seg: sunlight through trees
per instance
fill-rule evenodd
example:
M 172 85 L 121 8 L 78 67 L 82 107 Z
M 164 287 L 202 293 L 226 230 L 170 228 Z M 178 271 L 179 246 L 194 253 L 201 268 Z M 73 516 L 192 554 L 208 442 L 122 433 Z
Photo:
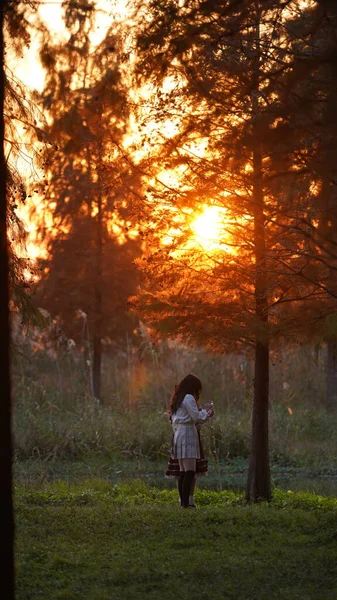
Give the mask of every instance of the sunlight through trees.
M 101 383 L 104 355 L 115 351 L 122 340 L 136 352 L 144 330 L 155 339 L 172 339 L 216 353 L 245 353 L 254 361 L 251 454 L 246 494 L 248 502 L 271 498 L 269 455 L 269 356 L 284 344 L 327 343 L 329 350 L 328 406 L 332 406 L 337 395 L 336 342 L 336 150 L 336 20 L 332 3 L 271 0 L 192 0 L 167 0 L 112 2 L 108 14 L 99 2 L 66 0 L 62 5 L 63 31 L 60 39 L 36 10 L 40 3 L 31 2 L 27 13 L 20 4 L 8 22 L 8 45 L 13 37 L 13 28 L 19 21 L 21 34 L 20 51 L 29 46 L 31 31 L 35 31 L 43 77 L 40 88 L 30 95 L 14 75 L 8 77 L 7 102 L 8 157 L 16 157 L 23 151 L 22 132 L 16 121 L 27 125 L 32 151 L 30 157 L 38 172 L 29 195 L 22 174 L 10 168 L 8 218 L 11 224 L 11 292 L 16 311 L 23 313 L 29 304 L 26 289 L 29 266 L 36 307 L 43 308 L 77 346 L 87 370 L 91 396 L 104 403 Z M 17 217 L 17 203 L 26 198 L 37 234 L 35 245 L 46 250 L 32 265 L 15 250 L 26 235 Z

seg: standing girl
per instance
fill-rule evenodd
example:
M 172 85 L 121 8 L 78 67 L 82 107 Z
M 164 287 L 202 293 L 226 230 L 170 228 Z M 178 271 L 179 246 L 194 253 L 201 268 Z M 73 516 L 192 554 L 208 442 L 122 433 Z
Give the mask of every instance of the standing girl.
M 196 425 L 204 422 L 213 416 L 214 412 L 213 408 L 199 410 L 197 403 L 202 389 L 201 381 L 194 374 L 190 374 L 183 378 L 176 388 L 171 399 L 169 407 L 169 411 L 174 433 L 172 451 L 172 458 L 178 459 L 179 465 L 179 475 L 178 486 L 181 503 L 182 508 L 191 508 L 189 501 L 189 497 L 196 473 L 196 460 L 200 458 L 200 446 L 198 433 Z

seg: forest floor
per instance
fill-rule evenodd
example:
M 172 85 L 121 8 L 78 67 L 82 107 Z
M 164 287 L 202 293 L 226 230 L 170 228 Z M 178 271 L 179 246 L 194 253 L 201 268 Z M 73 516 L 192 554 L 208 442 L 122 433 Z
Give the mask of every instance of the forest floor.
M 183 510 L 178 506 L 176 490 L 153 488 L 140 479 L 117 485 L 106 479 L 92 477 L 77 483 L 63 480 L 18 483 L 16 487 L 16 534 L 17 600 L 54 600 L 59 599 L 92 600 L 181 600 L 189 598 L 196 600 L 284 600 L 335 600 L 337 596 L 337 499 L 320 496 L 308 492 L 296 493 L 275 489 L 272 502 L 246 506 L 242 493 L 199 489 L 196 494 L 198 510 Z

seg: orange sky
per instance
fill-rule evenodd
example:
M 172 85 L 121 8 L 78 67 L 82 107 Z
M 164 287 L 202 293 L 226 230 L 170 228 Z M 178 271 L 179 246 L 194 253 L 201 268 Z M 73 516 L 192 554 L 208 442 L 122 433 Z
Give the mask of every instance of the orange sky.
M 205 210 L 196 216 L 195 220 L 190 226 L 197 243 L 208 251 L 220 248 L 219 243 L 222 228 L 221 223 L 223 216 L 217 207 L 205 207 Z M 44 83 L 44 71 L 39 60 L 39 39 L 38 34 L 32 41 L 30 47 L 26 49 L 23 57 L 14 61 L 12 67 L 17 77 L 33 90 L 42 91 Z M 98 9 L 96 19 L 96 25 L 92 32 L 91 37 L 93 48 L 104 38 L 106 31 L 111 25 L 110 16 L 113 10 L 115 18 L 125 19 L 127 12 L 127 0 L 98 0 L 97 5 Z M 45 1 L 39 7 L 38 12 L 39 16 L 55 37 L 55 41 L 62 40 L 66 43 L 67 37 L 63 23 L 61 2 L 51 2 Z M 47 254 L 45 248 L 35 242 L 36 225 L 30 220 L 28 216 L 30 205 L 20 207 L 20 215 L 26 223 L 26 227 L 29 234 L 27 245 L 27 255 L 33 259 Z M 48 228 L 52 229 L 52 216 L 44 207 L 43 199 L 34 193 L 30 202 L 35 204 L 36 211 L 45 219 L 45 224 Z M 170 123 L 163 123 L 163 135 L 171 136 L 174 132 L 174 124 Z M 24 162 L 18 167 L 29 180 L 28 166 Z M 226 251 L 230 250 L 222 242 L 220 247 Z M 204 153 L 205 148 L 203 143 L 198 150 Z M 166 172 L 162 173 L 163 179 L 170 174 Z M 167 85 L 173 85 L 168 81 Z

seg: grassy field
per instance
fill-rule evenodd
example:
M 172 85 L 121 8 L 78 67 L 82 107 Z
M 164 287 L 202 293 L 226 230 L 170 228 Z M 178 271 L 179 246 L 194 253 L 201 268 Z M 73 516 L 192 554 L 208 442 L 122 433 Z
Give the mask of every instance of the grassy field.
M 14 468 L 15 483 L 34 489 L 44 483 L 51 483 L 58 479 L 69 483 L 80 482 L 93 478 L 105 479 L 112 485 L 122 482 L 126 483 L 136 478 L 152 486 L 162 489 L 175 489 L 175 482 L 164 477 L 167 466 L 165 458 L 154 460 L 143 458 L 136 460 L 122 458 L 118 455 L 110 456 L 91 454 L 76 460 L 53 460 L 39 459 L 35 457 L 29 459 L 16 461 Z M 314 467 L 300 467 L 295 464 L 281 464 L 277 462 L 271 462 L 272 486 L 280 488 L 286 491 L 307 491 L 326 496 L 337 496 L 337 485 L 336 468 L 328 462 Z M 238 492 L 245 490 L 248 468 L 248 459 L 238 458 L 217 463 L 209 461 L 209 475 L 198 479 L 198 488 L 219 491 L 226 489 Z
M 17 600 L 145 600 L 231 600 L 337 600 L 337 499 L 337 478 L 337 411 L 328 414 L 324 405 L 325 373 L 324 353 L 307 348 L 286 352 L 271 366 L 270 455 L 274 496 L 271 504 L 245 506 L 242 493 L 246 482 L 251 429 L 252 371 L 246 356 L 212 357 L 199 350 L 190 350 L 177 346 L 148 347 L 144 362 L 144 345 L 106 358 L 103 367 L 103 401 L 100 405 L 90 394 L 87 368 L 80 355 L 66 351 L 57 353 L 39 341 L 33 349 L 24 345 L 16 356 L 13 368 L 14 401 Z M 197 493 L 198 511 L 183 511 L 178 506 L 175 482 L 163 479 L 172 430 L 165 412 L 173 384 L 189 371 L 197 372 L 204 384 L 203 401 L 214 399 L 217 417 L 201 431 L 210 466 L 210 476 L 199 482 Z
M 174 600 L 189 598 L 207 600 L 227 599 L 264 600 L 335 600 L 337 593 L 337 500 L 308 494 L 295 494 L 275 490 L 272 503 L 246 507 L 242 496 L 231 492 L 212 492 L 204 489 L 197 492 L 198 510 L 185 511 L 178 507 L 176 491 L 160 490 L 135 481 L 128 485 L 112 486 L 108 481 L 92 479 L 78 486 L 60 481 L 37 487 L 17 487 L 16 494 L 17 535 L 16 553 L 17 575 L 17 600 L 54 600 L 58 599 L 89 600 Z

